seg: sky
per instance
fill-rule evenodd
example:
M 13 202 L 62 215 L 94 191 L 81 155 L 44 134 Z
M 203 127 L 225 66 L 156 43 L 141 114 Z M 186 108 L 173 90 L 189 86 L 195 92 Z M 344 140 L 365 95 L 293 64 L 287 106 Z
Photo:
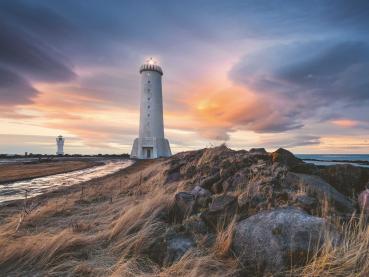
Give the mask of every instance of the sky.
M 163 95 L 165 134 L 174 153 L 218 145 L 224 143 L 234 149 L 248 149 L 254 147 L 265 147 L 270 152 L 282 146 L 296 153 L 369 153 L 369 2 L 336 0 L 284 1 L 224 1 L 212 0 L 182 1 L 158 0 L 154 1 L 40 0 L 1 0 L 0 5 L 0 153 L 22 153 L 26 152 L 49 154 L 56 152 L 55 138 L 58 134 L 66 137 L 65 152 L 70 154 L 129 153 L 134 139 L 138 134 L 139 112 L 139 67 L 149 57 L 155 58 L 163 69 Z

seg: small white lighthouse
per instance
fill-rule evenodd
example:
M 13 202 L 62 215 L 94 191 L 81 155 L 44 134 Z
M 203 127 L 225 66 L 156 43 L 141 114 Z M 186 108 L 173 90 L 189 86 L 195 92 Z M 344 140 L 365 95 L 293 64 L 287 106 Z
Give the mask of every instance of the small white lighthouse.
M 134 142 L 131 153 L 131 158 L 146 159 L 151 159 L 161 157 L 166 157 L 171 156 L 171 152 L 169 142 L 164 136 L 163 112 L 162 93 L 162 87 L 161 78 L 163 74 L 161 67 L 156 64 L 151 58 L 141 66 L 139 71 L 141 75 L 141 91 L 140 116 L 139 137 L 134 140 Z
M 63 151 L 64 143 L 65 139 L 60 135 L 56 138 L 57 147 L 57 151 L 56 154 L 59 155 L 64 155 L 64 149 Z

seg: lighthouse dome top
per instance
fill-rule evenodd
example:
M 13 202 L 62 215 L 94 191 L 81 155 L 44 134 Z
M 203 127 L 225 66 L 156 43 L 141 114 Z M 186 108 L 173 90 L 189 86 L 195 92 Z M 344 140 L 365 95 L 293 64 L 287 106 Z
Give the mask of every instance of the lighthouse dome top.
M 155 71 L 163 75 L 163 72 L 160 66 L 156 64 L 158 63 L 151 58 L 146 61 L 145 62 L 140 68 L 139 72 L 142 73 L 144 71 Z

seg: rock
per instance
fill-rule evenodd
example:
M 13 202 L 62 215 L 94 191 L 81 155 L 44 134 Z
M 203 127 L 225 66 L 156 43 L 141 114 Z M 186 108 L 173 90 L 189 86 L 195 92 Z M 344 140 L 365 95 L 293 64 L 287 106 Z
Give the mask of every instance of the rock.
M 186 231 L 191 233 L 200 234 L 204 235 L 208 233 L 208 228 L 204 221 L 198 216 L 196 215 L 194 215 L 190 217 L 185 219 L 182 223 Z
M 210 197 L 211 195 L 210 191 L 207 191 L 209 190 L 202 188 L 204 187 L 196 186 L 192 189 L 191 194 L 192 194 L 196 197 L 194 198 L 205 197 Z
M 213 175 L 208 177 L 201 181 L 200 186 L 204 188 L 209 190 L 212 186 L 215 183 L 220 179 L 220 175 L 221 174 L 217 173 Z
M 367 189 L 360 193 L 360 194 L 358 198 L 358 203 L 360 208 L 362 212 L 367 213 L 369 213 L 369 189 Z
M 195 186 L 195 187 L 191 192 L 192 195 L 194 195 L 196 203 L 196 208 L 202 208 L 207 207 L 209 203 L 211 200 L 211 195 L 212 195 L 210 191 L 203 188 L 199 186 Z
M 192 178 L 196 173 L 196 167 L 193 165 L 192 165 L 188 167 L 185 173 L 185 176 L 188 178 Z
M 239 222 L 236 226 L 233 240 L 232 247 L 240 262 L 247 270 L 250 276 L 267 276 L 281 273 L 286 270 L 291 266 L 302 265 L 306 262 L 307 258 L 312 256 L 316 248 L 321 246 L 324 241 L 323 231 L 328 228 L 328 224 L 321 218 L 311 216 L 295 208 L 283 208 L 275 210 L 259 213 Z M 332 232 L 334 238 L 338 241 L 338 236 L 336 232 Z
M 281 148 L 280 148 L 271 154 L 273 162 L 285 166 L 290 170 L 294 172 L 302 173 L 313 174 L 317 172 L 317 169 L 315 165 L 306 163 L 300 159 L 296 157 L 289 151 L 285 149 Z
M 279 148 L 279 149 L 272 153 L 272 160 L 273 162 L 277 162 L 288 167 L 288 168 L 292 168 L 299 164 L 303 163 L 303 161 L 297 158 L 289 151 L 285 149 L 281 148 Z
M 165 240 L 166 244 L 166 252 L 163 263 L 164 266 L 169 266 L 174 263 L 178 261 L 189 249 L 195 246 L 195 244 L 193 240 L 189 235 L 183 234 L 172 233 L 167 235 Z
M 187 233 L 181 232 L 179 233 L 172 228 L 164 224 L 159 226 L 155 229 L 152 237 L 150 240 L 144 241 L 139 250 L 141 253 L 147 255 L 151 260 L 160 265 L 168 266 L 177 261 L 187 252 L 190 248 L 195 246 L 195 243 L 191 236 Z
M 353 195 L 357 195 L 367 188 L 365 187 L 369 182 L 369 168 L 360 167 L 347 164 L 340 164 L 342 165 L 337 165 L 322 167 L 319 174 L 321 177 L 333 186 L 340 192 L 349 197 Z
M 223 183 L 220 179 L 219 181 L 213 184 L 211 188 L 212 193 L 217 194 L 221 193 L 223 190 L 222 182 Z
M 201 212 L 201 217 L 207 224 L 213 228 L 217 227 L 218 222 L 222 224 L 227 224 L 231 218 L 235 215 L 238 207 L 237 201 L 237 197 L 225 194 L 227 195 L 223 195 L 215 196 L 208 210 L 202 213 Z
M 195 197 L 193 194 L 186 192 L 180 192 L 175 195 L 174 211 L 174 215 L 173 216 L 176 222 L 177 221 L 181 221 L 186 217 L 192 214 L 194 208 L 195 202 Z
M 316 208 L 317 208 L 317 204 L 318 204 L 317 200 L 313 197 L 306 195 L 298 195 L 296 198 L 297 206 L 301 207 L 301 208 L 310 213 L 312 213 L 310 212 Z
M 334 209 L 338 213 L 350 215 L 356 210 L 351 200 L 339 192 L 334 188 L 319 177 L 310 175 L 294 173 L 289 172 L 286 177 L 285 183 L 292 187 L 300 186 L 300 188 L 309 192 L 309 194 L 313 194 L 317 195 L 318 199 L 322 200 L 327 199 L 329 203 Z
M 249 150 L 249 153 L 252 154 L 259 154 L 264 155 L 265 153 L 265 155 L 269 153 L 264 149 L 266 148 L 253 148 Z

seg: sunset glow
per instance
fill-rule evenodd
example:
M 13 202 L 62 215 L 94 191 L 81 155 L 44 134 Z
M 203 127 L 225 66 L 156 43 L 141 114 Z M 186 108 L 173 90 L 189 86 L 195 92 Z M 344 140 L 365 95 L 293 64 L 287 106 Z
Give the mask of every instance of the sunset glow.
M 0 35 L 0 40 L 8 42 L 0 46 L 0 153 L 54 153 L 54 136 L 61 134 L 66 138 L 65 153 L 118 153 L 129 152 L 133 141 L 138 132 L 139 112 L 139 68 L 142 63 L 159 64 L 163 70 L 164 121 L 166 136 L 173 145 L 171 151 L 176 152 L 225 143 L 234 148 L 266 147 L 271 150 L 284 146 L 297 153 L 315 152 L 334 153 L 348 152 L 365 153 L 369 151 L 369 122 L 367 70 L 369 66 L 369 42 L 366 34 L 368 22 L 358 10 L 353 10 L 346 25 L 340 20 L 347 17 L 345 3 L 335 5 L 334 18 L 328 4 L 317 7 L 308 3 L 282 2 L 265 6 L 242 3 L 231 6 L 221 1 L 181 2 L 153 5 L 146 9 L 146 4 L 137 2 L 105 4 L 101 1 L 75 2 L 22 1 L 15 3 L 10 1 L 0 4 L 1 23 L 8 30 Z M 155 29 L 148 28 L 147 22 L 154 22 Z M 34 10 L 42 11 L 36 17 Z M 134 14 L 140 14 L 140 21 Z

